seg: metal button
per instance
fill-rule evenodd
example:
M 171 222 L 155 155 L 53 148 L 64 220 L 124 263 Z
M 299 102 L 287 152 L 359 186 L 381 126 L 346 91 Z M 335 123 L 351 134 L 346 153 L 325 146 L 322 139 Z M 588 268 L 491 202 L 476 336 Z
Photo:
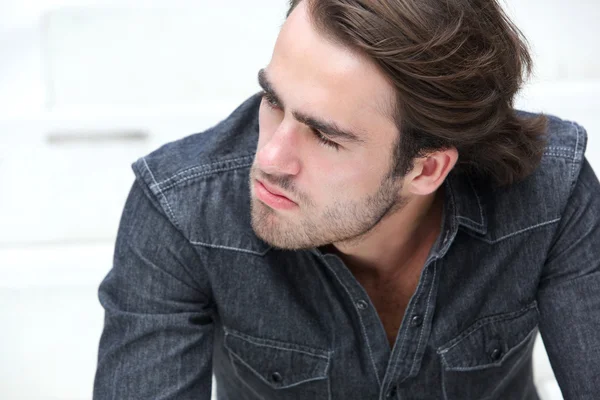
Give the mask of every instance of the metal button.
M 356 305 L 360 310 L 364 310 L 368 308 L 368 306 L 367 302 L 363 300 L 358 300 L 360 301 L 357 301 Z
M 411 326 L 414 327 L 418 327 L 422 325 L 422 318 L 420 315 L 416 315 L 412 317 L 411 322 Z
M 280 373 L 276 372 L 274 372 L 271 376 L 272 381 L 276 383 L 278 383 L 282 381 L 283 379 Z
M 493 361 L 497 361 L 501 358 L 503 354 L 501 349 L 497 348 L 491 352 L 490 357 L 492 360 Z

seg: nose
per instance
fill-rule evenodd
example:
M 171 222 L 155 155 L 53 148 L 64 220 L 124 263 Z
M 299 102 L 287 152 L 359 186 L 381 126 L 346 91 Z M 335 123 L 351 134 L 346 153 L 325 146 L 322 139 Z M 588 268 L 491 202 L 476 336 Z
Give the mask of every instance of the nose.
M 258 166 L 264 173 L 272 175 L 295 175 L 299 173 L 300 167 L 300 163 L 297 152 L 298 148 L 295 137 L 296 136 L 292 130 L 293 128 L 282 123 L 274 133 L 270 137 L 266 143 L 259 149 L 256 158 Z

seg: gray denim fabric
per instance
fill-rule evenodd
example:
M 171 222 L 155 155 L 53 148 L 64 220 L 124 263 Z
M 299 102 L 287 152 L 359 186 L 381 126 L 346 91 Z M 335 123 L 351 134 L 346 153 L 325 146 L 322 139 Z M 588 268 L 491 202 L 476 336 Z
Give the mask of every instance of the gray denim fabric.
M 212 374 L 216 375 L 219 400 L 440 399 L 453 400 L 538 399 L 532 378 L 532 349 L 538 329 L 542 334 L 556 377 L 566 400 L 600 398 L 600 185 L 584 156 L 586 133 L 579 125 L 550 116 L 548 149 L 538 170 L 523 182 L 497 190 L 453 171 L 447 180 L 443 228 L 429 256 L 405 316 L 392 352 L 379 317 L 364 289 L 337 256 L 314 249 L 302 251 L 275 250 L 255 236 L 251 227 L 248 176 L 257 145 L 259 95 L 246 101 L 224 121 L 209 130 L 167 144 L 132 164 L 136 177 L 124 208 L 115 248 L 114 265 L 99 287 L 99 299 L 105 310 L 105 325 L 100 341 L 93 399 L 178 399 L 209 400 Z

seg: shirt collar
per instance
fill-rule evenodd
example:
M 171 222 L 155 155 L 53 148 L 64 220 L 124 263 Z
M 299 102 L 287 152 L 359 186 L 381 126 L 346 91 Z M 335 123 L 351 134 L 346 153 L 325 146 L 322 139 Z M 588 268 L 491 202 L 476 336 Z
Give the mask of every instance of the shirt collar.
M 450 223 L 455 226 L 459 225 L 483 235 L 487 233 L 487 217 L 485 209 L 484 198 L 481 193 L 482 186 L 472 178 L 465 174 L 452 171 L 448 176 L 445 182 L 446 196 L 445 194 L 447 217 L 455 220 Z

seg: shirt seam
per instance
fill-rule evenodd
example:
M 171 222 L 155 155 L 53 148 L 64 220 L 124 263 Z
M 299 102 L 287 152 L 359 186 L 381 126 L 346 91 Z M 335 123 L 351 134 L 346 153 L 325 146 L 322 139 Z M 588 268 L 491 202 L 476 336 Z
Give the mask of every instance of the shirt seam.
M 330 350 L 326 350 L 297 344 L 288 342 L 275 341 L 275 340 L 256 337 L 242 333 L 234 329 L 223 326 L 226 335 L 230 335 L 258 346 L 262 346 L 280 350 L 302 353 L 314 357 L 320 358 L 328 361 L 327 366 L 334 352 Z
M 468 235 L 474 238 L 489 244 L 496 244 L 507 239 L 529 231 L 559 222 L 561 218 L 556 218 L 551 220 L 536 224 L 532 226 L 516 231 L 493 240 L 471 234 L 469 231 L 465 231 Z
M 573 161 L 571 175 L 571 177 L 574 181 L 575 177 L 575 173 L 576 161 L 578 157 L 578 150 L 580 133 L 578 125 L 572 122 L 571 121 L 571 125 L 575 128 L 576 134 L 576 142 L 574 150 Z
M 191 167 L 186 168 L 163 180 L 159 182 L 156 182 L 156 185 L 164 185 L 170 181 L 175 180 L 176 182 L 178 181 L 176 178 L 182 175 L 188 174 L 196 170 L 205 170 L 204 173 L 210 173 L 211 171 L 218 172 L 221 168 L 215 168 L 213 171 L 212 167 L 221 164 L 233 164 L 242 160 L 254 157 L 253 153 L 246 155 L 234 158 L 221 160 L 210 163 L 202 164 Z M 244 167 L 247 164 L 243 164 Z
M 263 252 L 258 251 L 240 248 L 228 246 L 213 244 L 203 242 L 195 241 L 190 241 L 190 244 L 200 246 L 219 249 L 226 250 L 234 251 L 256 255 L 263 256 L 271 249 L 271 246 L 267 247 Z
M 246 168 L 252 165 L 252 161 L 248 163 L 242 164 L 225 167 L 213 169 L 192 174 L 188 176 L 178 179 L 171 183 L 161 188 L 161 184 L 155 182 L 152 186 L 163 192 L 165 192 L 187 181 L 203 176 L 211 175 L 218 172 L 224 172 L 236 170 Z M 168 180 L 162 181 L 167 182 Z
M 462 342 L 466 338 L 478 330 L 483 326 L 496 322 L 515 319 L 525 315 L 532 310 L 537 309 L 537 302 L 533 301 L 531 304 L 516 311 L 481 318 L 476 321 L 469 327 L 449 342 L 443 345 L 437 350 L 437 354 L 443 355 Z
M 159 194 L 162 198 L 165 203 L 168 212 L 174 225 L 181 231 L 174 213 L 172 208 L 163 190 L 159 186 L 155 186 Z M 145 157 L 142 157 L 142 160 L 151 178 L 154 183 L 151 187 L 157 185 L 155 177 L 147 162 Z

